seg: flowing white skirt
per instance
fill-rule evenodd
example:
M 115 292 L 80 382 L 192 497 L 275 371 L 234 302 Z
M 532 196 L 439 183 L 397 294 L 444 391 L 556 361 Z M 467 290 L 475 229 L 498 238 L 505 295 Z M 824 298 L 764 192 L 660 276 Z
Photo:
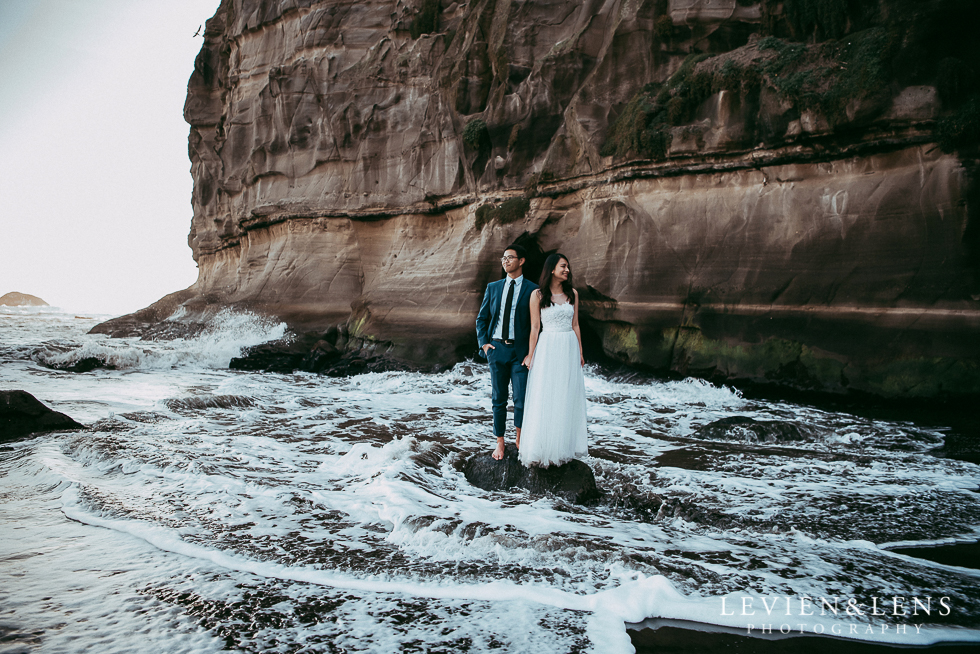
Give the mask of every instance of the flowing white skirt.
M 543 331 L 539 336 L 527 382 L 520 448 L 520 460 L 526 466 L 549 467 L 588 455 L 587 442 L 585 386 L 577 337 L 573 331 Z

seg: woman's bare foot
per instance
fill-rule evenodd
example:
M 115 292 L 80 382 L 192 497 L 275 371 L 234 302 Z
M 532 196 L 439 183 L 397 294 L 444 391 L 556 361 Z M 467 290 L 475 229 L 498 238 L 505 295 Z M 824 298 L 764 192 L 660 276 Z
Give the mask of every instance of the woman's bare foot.
M 501 460 L 504 456 L 504 438 L 500 437 L 502 438 L 497 438 L 497 444 L 492 456 L 496 460 Z
M 515 444 L 518 450 L 520 449 L 521 432 L 521 428 L 516 428 L 516 437 Z

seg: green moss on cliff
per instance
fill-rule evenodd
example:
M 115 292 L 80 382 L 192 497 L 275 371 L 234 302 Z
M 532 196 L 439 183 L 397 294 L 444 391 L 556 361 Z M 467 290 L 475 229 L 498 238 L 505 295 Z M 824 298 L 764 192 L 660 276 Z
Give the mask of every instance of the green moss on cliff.
M 876 27 L 852 35 L 845 41 L 829 44 L 825 49 L 824 57 L 834 63 L 830 87 L 819 97 L 820 106 L 831 125 L 841 124 L 847 121 L 847 105 L 855 100 L 867 100 L 875 97 L 890 96 L 889 86 L 892 78 L 891 61 L 895 52 L 898 36 L 882 27 Z
M 825 116 L 832 127 L 848 122 L 848 106 L 855 102 L 888 96 L 892 75 L 890 62 L 896 47 L 895 34 L 881 26 L 854 33 L 846 39 L 808 47 L 802 44 L 788 43 L 774 37 L 761 38 L 757 45 L 758 51 L 774 50 L 777 56 L 757 66 L 765 84 L 793 102 L 800 109 L 817 109 Z
M 695 326 L 665 331 L 665 338 L 675 335 L 673 367 L 681 372 L 716 371 L 726 377 L 762 380 L 789 376 L 788 371 L 794 370 L 794 376 L 800 376 L 796 369 L 801 363 L 805 369 L 808 364 L 802 363 L 804 359 L 814 368 L 812 375 L 804 375 L 803 379 L 811 378 L 811 385 L 816 381 L 833 386 L 839 385 L 839 370 L 827 365 L 815 365 L 817 357 L 803 344 L 783 339 L 771 338 L 757 344 L 732 344 L 707 338 Z M 830 378 L 820 379 L 820 375 L 824 375 L 831 371 Z
M 474 150 L 478 150 L 485 139 L 489 139 L 488 129 L 485 121 L 481 119 L 473 119 L 464 128 L 462 137 L 465 144 Z
M 611 128 L 600 154 L 619 157 L 642 156 L 655 160 L 666 159 L 671 143 L 671 128 L 686 125 L 695 119 L 702 104 L 715 93 L 723 90 L 739 95 L 739 106 L 756 107 L 751 111 L 766 111 L 757 101 L 759 90 L 764 87 L 793 103 L 798 111 L 815 110 L 825 117 L 832 129 L 873 118 L 886 108 L 891 97 L 893 74 L 891 60 L 900 44 L 903 32 L 894 26 L 879 26 L 852 33 L 844 39 L 812 45 L 793 43 L 769 35 L 756 43 L 757 55 L 746 58 L 747 51 L 737 56 L 722 54 L 715 57 L 705 54 L 689 55 L 678 70 L 663 84 L 648 84 L 627 103 Z M 948 130 L 955 138 L 969 137 L 967 113 Z M 753 135 L 747 131 L 746 142 L 770 141 L 774 144 L 783 138 L 783 133 Z M 761 115 L 744 115 L 747 128 L 772 122 Z M 949 72 L 950 86 L 955 87 L 966 73 Z
M 762 52 L 773 49 L 777 56 L 773 59 L 764 63 L 760 69 L 768 75 L 777 75 L 782 71 L 799 63 L 807 51 L 806 45 L 789 43 L 775 37 L 770 36 L 759 40 L 757 44 L 757 51 Z
M 502 225 L 513 223 L 523 219 L 526 215 L 530 207 L 530 201 L 525 197 L 509 198 L 498 206 L 491 204 L 483 204 L 475 210 L 475 226 L 477 230 L 482 230 L 485 225 L 495 220 Z
M 352 315 L 349 321 L 348 326 L 349 334 L 350 338 L 371 339 L 374 337 L 364 332 L 365 327 L 370 317 L 369 312 L 365 309 L 357 315 Z
M 636 363 L 640 354 L 639 338 L 634 326 L 627 323 L 607 323 L 602 334 L 602 347 L 606 353 L 616 358 L 624 359 L 630 362 Z
M 651 89 L 645 89 L 630 100 L 610 129 L 610 134 L 601 151 L 602 156 L 626 157 L 635 154 L 646 156 L 653 159 L 661 159 L 666 157 L 671 140 L 670 132 L 667 128 L 666 109 L 657 103 Z
M 673 21 L 669 15 L 662 15 L 655 21 L 654 33 L 658 40 L 665 43 L 669 43 L 671 41 L 673 34 Z
M 611 127 L 609 136 L 601 151 L 602 156 L 626 157 L 638 155 L 657 160 L 666 158 L 672 139 L 670 127 L 684 124 L 690 119 L 697 108 L 712 92 L 713 76 L 694 73 L 696 65 L 711 56 L 706 54 L 689 55 L 675 74 L 671 76 L 665 84 L 651 84 L 646 86 L 629 101 Z

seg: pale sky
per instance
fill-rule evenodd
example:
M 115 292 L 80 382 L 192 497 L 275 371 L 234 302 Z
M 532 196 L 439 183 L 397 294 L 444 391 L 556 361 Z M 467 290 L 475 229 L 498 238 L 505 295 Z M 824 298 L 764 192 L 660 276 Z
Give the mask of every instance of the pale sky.
M 204 40 L 193 33 L 215 13 L 220 0 L 0 0 L 0 295 L 12 291 L 32 294 L 68 311 L 119 314 L 135 311 L 171 292 L 186 288 L 197 279 L 197 269 L 187 242 L 192 213 L 190 164 L 187 151 L 189 126 L 183 121 L 182 110 L 189 76 Z

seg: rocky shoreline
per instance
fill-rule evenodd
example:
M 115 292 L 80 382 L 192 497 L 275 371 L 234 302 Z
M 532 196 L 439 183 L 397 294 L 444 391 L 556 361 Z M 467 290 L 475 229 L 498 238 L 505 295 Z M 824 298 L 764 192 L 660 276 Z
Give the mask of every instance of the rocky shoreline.
M 428 366 L 411 365 L 390 357 L 375 348 L 346 349 L 347 335 L 344 324 L 330 328 L 326 333 L 310 332 L 302 336 L 291 335 L 284 340 L 253 346 L 242 352 L 242 356 L 231 359 L 228 367 L 235 370 L 271 372 L 288 374 L 297 371 L 316 373 L 334 377 L 342 377 L 370 372 L 401 371 L 419 371 L 438 372 L 448 367 L 437 364 Z

